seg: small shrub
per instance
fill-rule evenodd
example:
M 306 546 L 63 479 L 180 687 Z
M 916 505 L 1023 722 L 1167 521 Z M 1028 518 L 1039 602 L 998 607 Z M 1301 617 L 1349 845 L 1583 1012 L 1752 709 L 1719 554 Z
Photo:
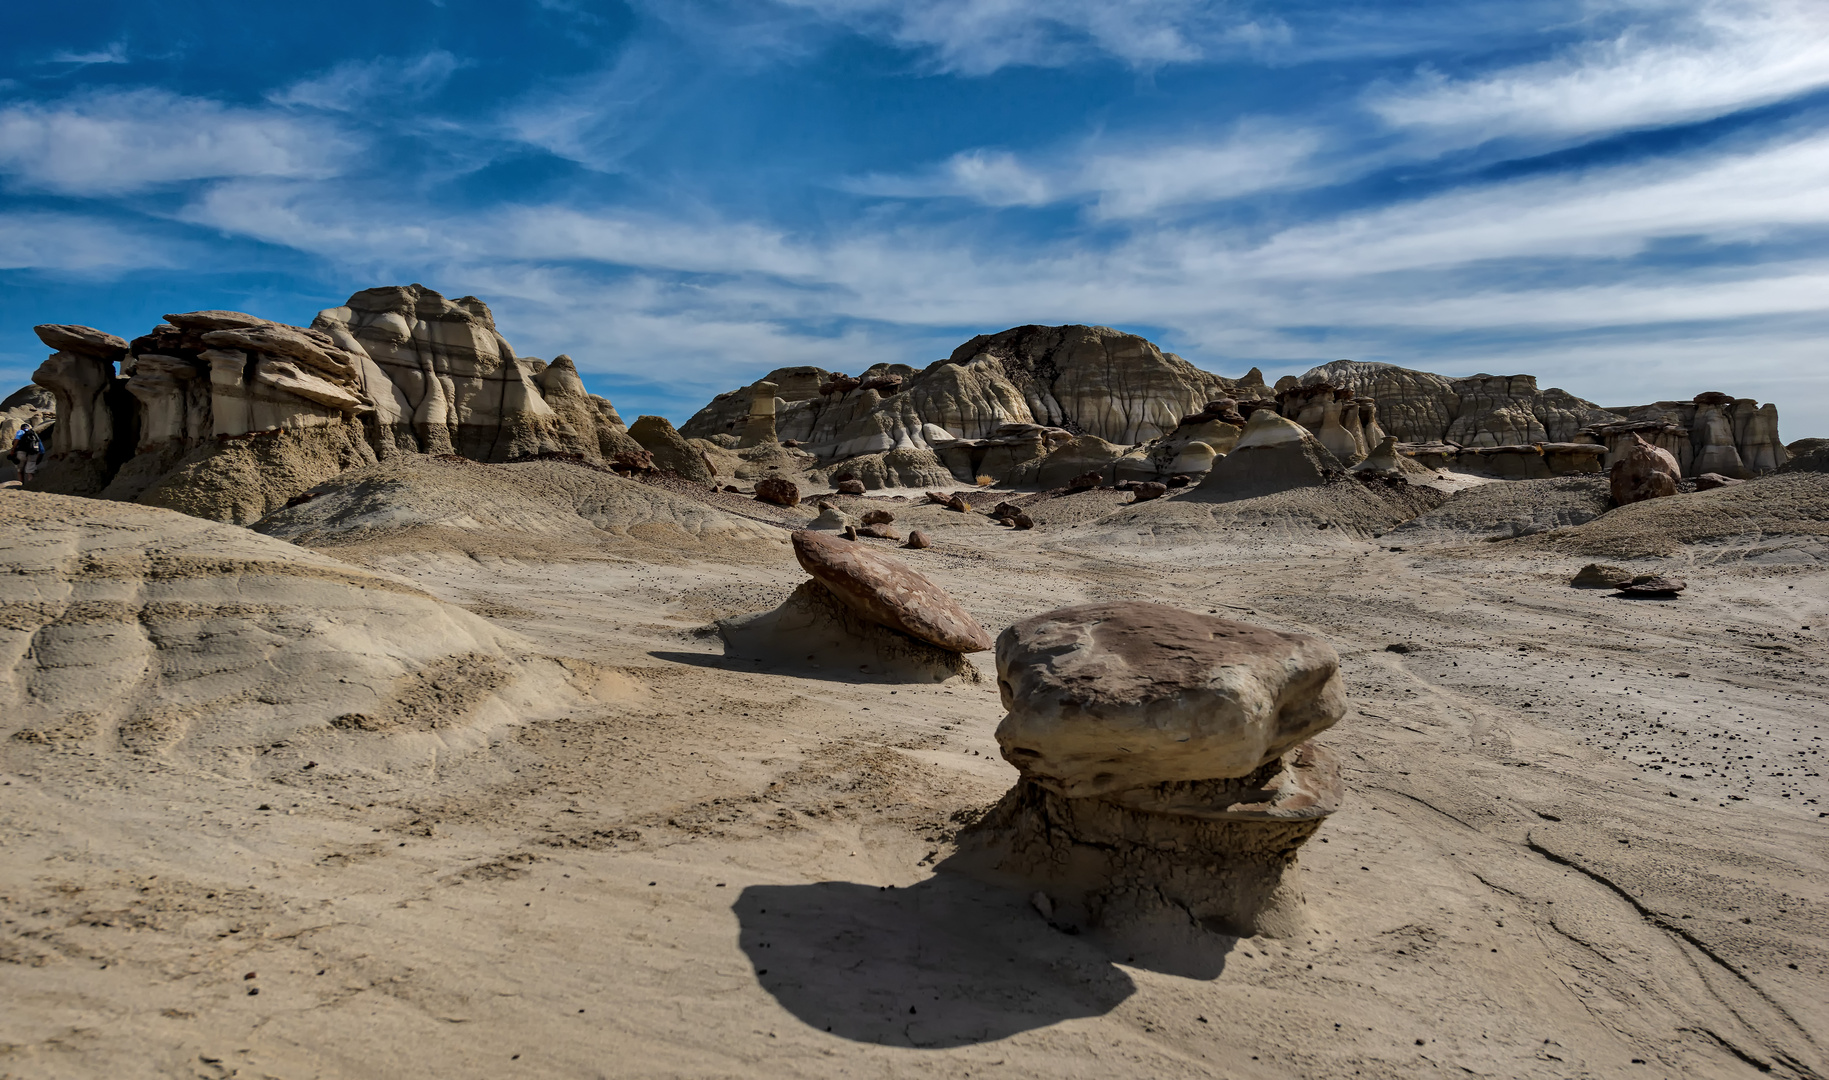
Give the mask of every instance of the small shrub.
M 978 475 L 975 479 L 976 486 L 985 487 L 995 483 L 995 479 L 987 475 Z

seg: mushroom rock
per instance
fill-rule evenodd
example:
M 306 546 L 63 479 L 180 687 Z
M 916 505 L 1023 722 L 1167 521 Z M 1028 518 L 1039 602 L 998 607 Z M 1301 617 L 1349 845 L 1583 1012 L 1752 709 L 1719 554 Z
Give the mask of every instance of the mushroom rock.
M 54 493 L 92 495 L 102 490 L 119 464 L 132 454 L 137 443 L 137 405 L 114 366 L 128 357 L 126 340 L 86 326 L 45 323 L 33 329 L 43 343 L 55 350 L 34 372 L 32 382 L 52 392 L 57 420 L 51 431 L 46 460 L 37 475 L 38 489 Z
M 775 667 L 807 671 L 851 681 L 935 683 L 955 679 L 974 684 L 983 681 L 978 669 L 960 652 L 945 649 L 880 624 L 848 604 L 817 579 L 801 583 L 779 607 L 768 611 L 719 620 L 715 625 L 729 657 L 764 661 Z M 861 555 L 877 554 L 833 537 L 826 540 Z
M 779 476 L 769 475 L 758 479 L 755 486 L 755 496 L 756 500 L 786 507 L 796 506 L 801 501 L 797 485 Z
M 702 454 L 689 445 L 668 420 L 661 416 L 643 415 L 627 429 L 628 437 L 652 455 L 657 466 L 688 480 L 701 483 L 709 483 L 714 475 Z
M 1017 784 L 985 817 L 961 835 L 961 850 L 946 866 L 1007 885 L 1044 891 L 1061 924 L 1124 938 L 1199 937 L 1201 928 L 1237 935 L 1294 933 L 1301 925 L 1303 901 L 1295 876 L 1297 850 L 1339 803 L 1342 782 L 1333 756 L 1308 740 L 1337 721 L 1347 708 L 1335 651 L 1318 639 L 1143 602 L 1123 601 L 1059 609 L 1010 626 L 997 641 L 998 686 L 1007 714 L 995 733 L 1004 757 L 1021 773 Z
M 1228 501 L 1270 494 L 1299 487 L 1320 485 L 1341 472 L 1339 461 L 1304 427 L 1270 410 L 1254 411 L 1239 441 L 1230 453 L 1218 460 L 1196 488 L 1196 497 Z
M 872 622 L 949 651 L 964 653 L 989 649 L 993 643 L 981 625 L 939 586 L 897 559 L 860 547 L 842 544 L 819 533 L 802 530 L 791 534 L 795 555 L 802 568 L 851 608 Z
M 1620 506 L 1652 498 L 1677 495 L 1680 471 L 1675 458 L 1669 451 L 1653 445 L 1638 435 L 1632 434 L 1633 444 L 1612 465 L 1610 471 L 1610 487 L 1613 501 Z
M 754 384 L 751 388 L 750 408 L 744 428 L 739 438 L 739 448 L 745 448 L 777 442 L 779 437 L 776 424 L 777 401 L 775 396 L 778 385 L 764 381 Z
M 1733 426 L 1723 409 L 1733 405 L 1733 400 L 1728 394 L 1706 393 L 1695 398 L 1695 413 L 1690 432 L 1690 442 L 1693 449 L 1691 468 L 1696 473 L 1714 473 L 1735 477 L 1750 475 L 1742 461 L 1735 441 Z

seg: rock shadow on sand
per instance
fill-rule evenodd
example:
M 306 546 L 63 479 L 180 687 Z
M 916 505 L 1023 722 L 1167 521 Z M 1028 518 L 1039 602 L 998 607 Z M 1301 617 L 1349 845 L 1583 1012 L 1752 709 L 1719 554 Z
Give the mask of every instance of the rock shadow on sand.
M 1019 895 L 948 872 L 908 887 L 894 888 L 843 882 L 747 887 L 732 906 L 741 926 L 740 945 L 753 964 L 760 985 L 804 1023 L 847 1039 L 881 1045 L 939 1049 L 983 1043 L 1068 1020 L 1106 1014 L 1136 992 L 1134 982 L 1097 944 L 1053 928 Z

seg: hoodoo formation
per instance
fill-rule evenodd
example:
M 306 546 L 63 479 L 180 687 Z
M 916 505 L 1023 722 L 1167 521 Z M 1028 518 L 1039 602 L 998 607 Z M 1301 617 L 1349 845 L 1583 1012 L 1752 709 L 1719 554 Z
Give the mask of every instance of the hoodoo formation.
M 998 686 L 1007 714 L 995 732 L 1003 757 L 1022 774 L 1016 786 L 968 834 L 956 865 L 965 871 L 1041 891 L 1052 918 L 1062 925 L 1133 935 L 1206 928 L 1221 934 L 1289 936 L 1304 928 L 1301 892 L 1295 878 L 1296 851 L 1340 802 L 1340 775 L 1331 753 L 1308 740 L 1339 721 L 1347 704 L 1334 650 L 1320 640 L 1150 603 L 1120 602 L 1058 609 L 1014 624 L 997 641 Z
M 484 303 L 413 286 L 367 289 L 300 326 L 223 309 L 174 313 L 137 339 L 65 322 L 36 327 L 51 354 L 0 414 L 48 443 L 37 477 L 0 490 L 0 849 L 0 1075 L 883 1075 L 1397 1077 L 1829 1076 L 1829 863 L 1823 856 L 1829 716 L 1829 442 L 1780 443 L 1776 408 L 1727 393 L 1605 408 L 1524 375 L 1458 377 L 1342 360 L 1277 380 L 1210 373 L 1136 335 L 1096 326 L 1025 326 L 975 337 L 933 364 L 781 368 L 718 396 L 687 420 L 622 416 L 584 381 L 598 365 L 519 356 Z

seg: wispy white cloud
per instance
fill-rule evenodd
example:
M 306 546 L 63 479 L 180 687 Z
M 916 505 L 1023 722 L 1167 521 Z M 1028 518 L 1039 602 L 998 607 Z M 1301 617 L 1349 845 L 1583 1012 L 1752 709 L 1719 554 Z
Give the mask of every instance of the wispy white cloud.
M 71 50 L 61 50 L 53 53 L 48 60 L 52 63 L 84 66 L 96 64 L 121 64 L 129 62 L 129 58 L 125 41 L 116 41 L 102 49 L 83 52 Z
M 50 103 L 19 103 L 0 108 L 0 171 L 18 188 L 81 196 L 115 195 L 183 181 L 238 176 L 321 178 L 333 176 L 356 145 L 333 126 L 269 111 L 232 107 L 213 100 L 175 95 L 159 89 L 86 93 Z
M 1366 95 L 1366 106 L 1391 125 L 1464 141 L 1506 137 L 1569 137 L 1700 120 L 1778 101 L 1829 86 L 1829 7 L 1817 0 L 1701 0 L 1695 3 L 1642 2 L 1617 6 L 1636 16 L 1628 28 L 1606 39 L 1584 42 L 1553 58 L 1460 79 L 1426 71 L 1405 85 L 1376 87 Z
M 1035 207 L 1064 202 L 1088 202 L 1096 219 L 1138 218 L 1164 209 L 1224 200 L 1273 188 L 1293 188 L 1314 182 L 1320 175 L 1312 159 L 1323 143 L 1319 131 L 1275 127 L 1258 122 L 1242 124 L 1229 134 L 1205 143 L 1191 141 L 1136 147 L 1087 146 L 1054 152 L 1029 163 L 1006 151 L 978 149 L 957 154 L 933 170 L 908 176 L 865 176 L 844 184 L 857 193 L 905 198 L 959 197 L 996 207 Z
M 179 254 L 191 254 L 184 245 L 149 235 L 144 231 L 101 218 L 64 213 L 38 212 L 0 213 L 0 268 L 84 274 L 101 272 L 174 267 L 179 264 Z
M 1289 31 L 1279 19 L 1240 17 L 1227 5 L 1195 0 L 776 0 L 780 3 L 928 56 L 935 70 L 966 75 L 984 75 L 1009 66 L 1059 66 L 1090 56 L 1107 55 L 1139 69 L 1200 60 L 1227 51 L 1286 41 Z
M 276 104 L 345 112 L 424 99 L 440 90 L 464 64 L 449 51 L 432 50 L 415 57 L 388 57 L 340 63 L 322 74 L 296 82 L 269 95 L 269 99 Z

